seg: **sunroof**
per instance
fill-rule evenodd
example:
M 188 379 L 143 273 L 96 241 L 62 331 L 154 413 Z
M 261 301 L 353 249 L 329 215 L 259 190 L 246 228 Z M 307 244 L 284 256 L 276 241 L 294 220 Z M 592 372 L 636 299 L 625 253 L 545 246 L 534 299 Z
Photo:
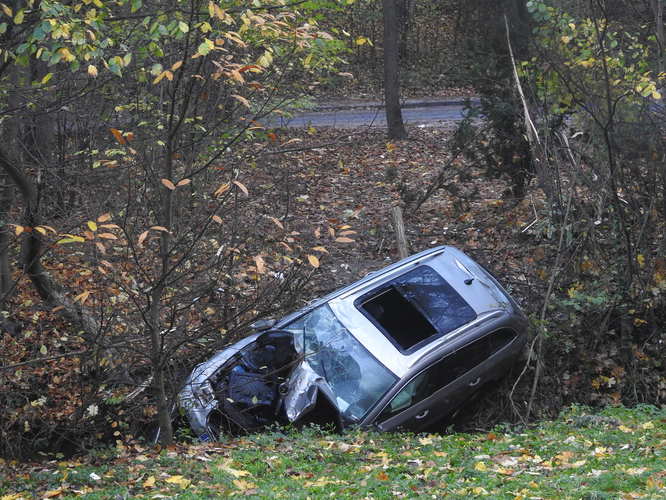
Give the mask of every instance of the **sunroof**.
M 436 334 L 437 331 L 424 315 L 417 309 L 415 305 L 404 297 L 396 287 L 392 286 L 361 305 L 361 309 L 371 316 L 392 338 L 403 350 L 407 350 L 422 341 Z
M 381 288 L 362 296 L 355 302 L 358 309 L 367 317 L 402 351 L 408 351 L 418 345 L 450 332 L 476 318 L 476 313 L 444 278 L 428 266 L 420 266 L 384 284 Z

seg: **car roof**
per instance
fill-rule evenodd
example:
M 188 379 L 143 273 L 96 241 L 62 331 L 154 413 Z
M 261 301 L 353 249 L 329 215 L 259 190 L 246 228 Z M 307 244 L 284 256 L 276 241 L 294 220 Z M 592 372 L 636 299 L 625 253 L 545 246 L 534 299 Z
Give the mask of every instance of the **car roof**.
M 396 375 L 402 377 L 425 356 L 479 325 L 513 310 L 515 305 L 498 283 L 479 265 L 459 250 L 448 246 L 440 246 L 419 253 L 371 273 L 351 284 L 314 301 L 307 306 L 283 318 L 275 327 L 279 328 L 321 305 L 328 303 L 337 317 L 357 340 L 363 344 L 373 355 Z M 359 311 L 355 304 L 356 299 L 398 276 L 421 265 L 428 265 L 444 278 L 476 312 L 477 318 L 445 335 L 436 338 L 412 352 L 400 352 L 384 334 L 366 317 Z

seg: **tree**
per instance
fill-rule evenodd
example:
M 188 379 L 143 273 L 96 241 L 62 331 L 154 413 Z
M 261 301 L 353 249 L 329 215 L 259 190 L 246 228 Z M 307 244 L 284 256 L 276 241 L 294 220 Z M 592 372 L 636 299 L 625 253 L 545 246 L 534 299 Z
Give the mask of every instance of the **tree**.
M 389 139 L 403 139 L 408 136 L 403 123 L 400 102 L 399 40 L 400 30 L 397 2 L 402 0 L 383 0 L 384 36 L 383 56 L 384 60 L 384 90 L 388 135 Z
M 249 139 L 277 140 L 259 121 L 299 93 L 309 76 L 327 71 L 337 60 L 331 37 L 309 21 L 309 9 L 319 8 L 317 1 L 296 11 L 278 1 L 225 3 L 223 7 L 214 1 L 176 0 L 147 5 L 140 1 L 96 2 L 3 5 L 0 97 L 4 111 L 0 169 L 17 188 L 24 217 L 10 222 L 23 246 L 23 267 L 43 301 L 74 323 L 74 332 L 82 331 L 90 365 L 77 415 L 81 419 L 111 384 L 115 387 L 111 401 L 136 401 L 135 390 L 144 390 L 155 405 L 164 444 L 172 442 L 171 413 L 178 386 L 174 376 L 180 353 L 214 341 L 218 344 L 245 328 L 250 321 L 294 297 L 290 286 L 302 271 L 297 252 L 278 237 L 268 242 L 259 230 L 265 217 L 259 213 L 255 222 L 244 227 L 239 218 L 250 191 L 241 180 L 246 159 L 233 156 L 234 145 Z M 68 177 L 79 181 L 78 203 L 67 203 L 62 195 L 65 164 L 73 171 Z M 58 281 L 41 262 L 47 258 L 60 260 L 68 278 Z M 288 258 L 270 247 L 279 239 L 294 255 Z M 272 267 L 281 270 L 279 283 L 263 278 Z M 7 145 L 20 144 L 20 152 L 9 151 Z M 222 159 L 236 168 L 219 169 Z M 7 219 L 0 237 L 7 239 Z

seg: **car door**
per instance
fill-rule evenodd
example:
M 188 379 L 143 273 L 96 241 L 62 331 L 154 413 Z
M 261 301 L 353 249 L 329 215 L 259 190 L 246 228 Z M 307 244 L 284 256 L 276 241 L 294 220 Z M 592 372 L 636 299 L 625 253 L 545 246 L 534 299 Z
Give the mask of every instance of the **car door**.
M 495 354 L 511 343 L 516 333 L 508 329 L 502 329 L 486 335 L 441 358 L 417 374 L 399 390 L 376 419 L 377 426 L 384 431 L 399 427 L 403 427 L 417 432 L 425 429 L 448 415 L 462 404 L 495 374 Z

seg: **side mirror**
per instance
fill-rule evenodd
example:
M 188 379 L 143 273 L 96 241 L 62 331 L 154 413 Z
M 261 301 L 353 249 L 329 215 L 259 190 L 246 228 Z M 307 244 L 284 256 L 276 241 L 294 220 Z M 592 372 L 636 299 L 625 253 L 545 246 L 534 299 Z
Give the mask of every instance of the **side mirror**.
M 272 318 L 268 318 L 266 319 L 261 319 L 251 324 L 250 328 L 255 331 L 262 331 L 267 330 L 273 327 L 277 322 L 277 320 Z

